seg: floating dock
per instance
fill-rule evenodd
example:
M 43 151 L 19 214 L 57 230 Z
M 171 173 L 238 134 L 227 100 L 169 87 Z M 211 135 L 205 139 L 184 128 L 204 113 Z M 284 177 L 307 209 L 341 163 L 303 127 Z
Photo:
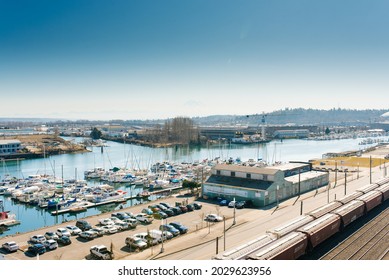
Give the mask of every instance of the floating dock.
M 133 196 L 128 196 L 118 199 L 114 200 L 110 200 L 97 203 L 90 202 L 86 201 L 85 203 L 87 203 L 82 207 L 89 208 L 90 208 L 108 204 L 117 203 L 122 203 L 127 201 L 128 200 L 133 199 L 137 199 L 146 198 L 152 195 L 154 195 L 166 192 L 170 192 L 174 190 L 182 189 L 181 185 L 180 187 L 175 187 L 157 190 L 152 192 L 146 192 L 149 193 L 145 196 L 141 196 L 137 195 Z M 71 212 L 71 208 L 65 208 L 67 209 L 62 209 L 53 211 L 52 210 L 51 215 L 59 215 Z

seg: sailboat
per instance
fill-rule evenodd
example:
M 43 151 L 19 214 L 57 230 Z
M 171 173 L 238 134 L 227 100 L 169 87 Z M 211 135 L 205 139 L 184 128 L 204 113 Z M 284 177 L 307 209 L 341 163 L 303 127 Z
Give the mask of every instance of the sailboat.
M 7 227 L 19 224 L 21 222 L 16 219 L 16 215 L 14 214 L 9 213 L 9 211 L 4 211 L 3 205 L 3 201 L 0 201 L 0 211 L 1 209 L 0 216 L 0 227 L 4 227 L 3 226 Z

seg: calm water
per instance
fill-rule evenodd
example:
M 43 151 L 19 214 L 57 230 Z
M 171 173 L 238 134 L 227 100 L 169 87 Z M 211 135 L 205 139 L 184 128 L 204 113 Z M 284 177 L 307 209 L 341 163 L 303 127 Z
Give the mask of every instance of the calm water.
M 49 174 L 66 179 L 76 178 L 81 179 L 85 170 L 100 167 L 107 169 L 115 167 L 124 167 L 142 169 L 148 168 L 154 163 L 163 161 L 180 162 L 190 162 L 219 157 L 222 159 L 239 158 L 243 161 L 250 159 L 262 159 L 272 163 L 278 161 L 307 161 L 314 158 L 321 158 L 322 154 L 330 152 L 339 152 L 367 148 L 358 144 L 362 139 L 346 139 L 342 140 L 324 141 L 287 140 L 258 145 L 238 145 L 228 144 L 214 145 L 202 148 L 152 148 L 113 142 L 108 142 L 108 147 L 104 147 L 102 154 L 100 147 L 91 148 L 91 152 L 80 154 L 71 154 L 51 156 L 49 158 L 7 162 L 0 167 L 0 179 L 7 173 L 20 178 L 35 174 Z M 0 200 L 4 201 L 5 210 L 16 214 L 22 224 L 14 226 L 0 236 L 4 236 L 18 232 L 25 232 L 63 222 L 118 209 L 120 205 L 113 204 L 89 209 L 85 212 L 77 214 L 65 214 L 57 216 L 53 216 L 48 212 L 29 205 L 14 204 L 9 198 L 0 196 Z M 134 195 L 143 189 L 121 185 L 116 187 Z M 129 200 L 126 205 L 130 206 L 134 203 L 142 203 L 137 200 Z M 78 142 L 83 139 L 74 139 Z M 69 140 L 72 138 L 64 138 Z

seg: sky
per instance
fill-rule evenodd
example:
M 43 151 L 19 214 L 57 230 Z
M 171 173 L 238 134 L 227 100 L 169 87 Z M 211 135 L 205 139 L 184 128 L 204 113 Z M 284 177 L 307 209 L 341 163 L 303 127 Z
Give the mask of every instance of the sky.
M 115 0 L 0 0 L 0 117 L 31 117 L 108 120 L 113 119 L 156 119 L 180 116 L 196 117 L 220 114 L 239 115 L 252 114 L 288 108 L 304 108 L 327 109 L 335 108 L 358 109 L 387 109 L 389 102 L 389 0 L 329 0 L 323 1 L 291 0 Z

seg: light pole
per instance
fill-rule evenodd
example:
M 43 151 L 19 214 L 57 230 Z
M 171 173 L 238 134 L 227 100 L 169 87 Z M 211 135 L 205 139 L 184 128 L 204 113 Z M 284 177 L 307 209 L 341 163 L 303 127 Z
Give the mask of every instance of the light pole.
M 345 176 L 344 191 L 344 195 L 346 195 L 347 191 L 346 187 L 347 189 L 347 171 L 345 171 Z
M 357 179 L 359 179 L 359 171 L 360 163 L 358 161 L 358 166 L 357 175 Z
M 234 203 L 233 218 L 234 218 L 233 221 L 233 225 L 237 224 L 236 223 L 236 203 L 235 198 L 233 199 Z
M 161 233 L 162 231 L 161 238 L 161 248 L 160 253 L 164 253 L 164 243 L 163 245 L 164 238 L 163 231 L 164 233 L 163 228 L 162 226 L 162 228 Z M 161 225 L 163 226 L 163 224 L 164 219 L 161 219 Z
M 277 205 L 277 209 L 279 206 L 279 199 L 278 195 L 279 189 L 279 185 L 277 185 L 276 188 L 276 195 Z
M 372 157 L 370 156 L 369 162 L 370 176 L 370 184 L 372 184 Z

